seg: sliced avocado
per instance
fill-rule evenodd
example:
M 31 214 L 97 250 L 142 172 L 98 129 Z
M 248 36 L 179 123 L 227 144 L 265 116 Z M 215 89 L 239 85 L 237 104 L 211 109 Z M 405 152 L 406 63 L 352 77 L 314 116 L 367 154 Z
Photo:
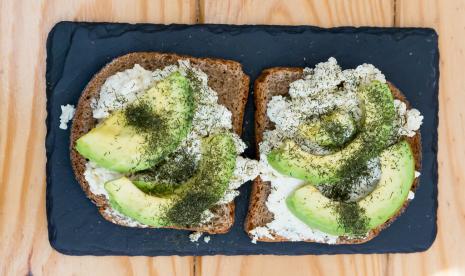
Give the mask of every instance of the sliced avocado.
M 294 141 L 289 139 L 283 142 L 281 146 L 271 151 L 267 157 L 268 161 L 272 167 L 282 174 L 308 181 L 312 184 L 317 185 L 323 183 L 331 183 L 336 182 L 341 179 L 348 170 L 355 170 L 359 164 L 366 164 L 366 161 L 378 155 L 382 150 L 388 146 L 389 141 L 393 128 L 395 116 L 395 112 L 393 98 L 390 90 L 387 84 L 375 81 L 370 84 L 359 88 L 358 95 L 364 108 L 364 120 L 360 131 L 356 137 L 341 150 L 331 154 L 325 155 L 316 155 L 306 152 Z
M 364 227 L 365 233 L 383 224 L 399 211 L 406 199 L 409 191 L 414 180 L 415 163 L 412 151 L 409 145 L 406 141 L 402 141 L 394 145 L 383 151 L 380 157 L 382 172 L 381 178 L 375 189 L 364 198 L 359 201 L 353 210 L 359 210 L 364 212 L 364 214 L 351 214 L 366 218 Z M 354 234 L 347 231 L 350 225 L 342 225 L 341 216 L 347 216 L 347 214 L 341 214 L 339 209 L 337 209 L 338 203 L 324 196 L 312 185 L 305 185 L 294 191 L 287 199 L 287 205 L 291 212 L 305 223 L 311 227 L 332 235 L 341 236 L 350 236 Z M 354 219 L 353 223 L 357 223 Z
M 150 169 L 133 174 L 130 178 L 133 183 L 141 190 L 152 195 L 163 196 L 171 194 L 183 183 L 193 176 L 196 171 L 198 163 L 195 156 L 191 152 L 187 152 L 184 148 L 182 148 L 170 154 L 167 158 Z
M 202 153 L 198 168 L 193 176 L 184 182 L 180 184 L 170 193 L 167 193 L 164 197 L 146 193 L 129 180 L 124 178 L 108 182 L 104 185 L 109 194 L 111 206 L 123 214 L 128 216 L 142 223 L 153 226 L 176 225 L 194 225 L 200 223 L 203 211 L 210 208 L 222 198 L 227 189 L 235 167 L 236 155 L 236 150 L 232 136 L 228 133 L 219 133 L 202 139 L 201 149 Z M 147 186 L 145 191 L 150 193 L 150 186 Z M 152 186 L 159 186 L 159 184 L 155 184 Z M 144 208 L 148 210 L 140 210 Z
M 162 214 L 173 204 L 171 198 L 166 198 L 154 196 L 145 193 L 139 189 L 126 177 L 122 177 L 105 183 L 105 188 L 109 195 L 109 202 L 112 207 L 121 213 L 142 223 L 153 226 L 162 226 L 166 224 L 163 217 L 159 215 Z
M 156 196 L 162 196 L 160 197 L 168 196 L 174 193 L 175 191 L 182 183 L 170 184 L 172 183 L 163 183 L 150 181 L 138 180 L 131 180 L 135 186 L 145 193 Z
M 193 93 L 188 80 L 178 72 L 175 72 L 141 95 L 135 102 L 130 104 L 123 110 L 115 112 L 89 132 L 77 140 L 75 148 L 81 155 L 107 169 L 123 173 L 143 170 L 153 166 L 174 150 L 191 130 L 194 111 L 194 102 Z
M 348 113 L 340 111 L 336 111 L 321 117 L 320 119 L 312 122 L 303 124 L 299 126 L 298 134 L 301 139 L 320 146 L 324 148 L 338 148 L 342 146 L 352 138 L 356 132 L 356 123 L 353 117 Z

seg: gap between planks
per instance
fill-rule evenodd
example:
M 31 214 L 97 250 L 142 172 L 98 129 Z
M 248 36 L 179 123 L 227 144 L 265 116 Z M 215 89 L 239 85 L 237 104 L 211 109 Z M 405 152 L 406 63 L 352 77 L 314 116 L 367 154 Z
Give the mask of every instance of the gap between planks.
M 195 0 L 195 20 L 196 24 L 200 24 L 204 23 L 204 21 L 201 10 L 202 6 L 202 0 Z M 193 276 L 200 276 L 201 274 L 201 267 L 202 257 L 200 256 L 195 256 L 193 257 L 193 261 L 192 268 Z

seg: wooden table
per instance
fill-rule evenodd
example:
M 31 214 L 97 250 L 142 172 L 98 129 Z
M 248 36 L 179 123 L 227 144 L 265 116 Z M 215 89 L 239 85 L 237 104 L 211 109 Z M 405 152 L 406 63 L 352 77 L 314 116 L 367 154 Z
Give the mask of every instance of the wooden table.
M 93 275 L 282 275 L 359 275 L 460 275 L 465 274 L 465 241 L 464 237 L 465 215 L 465 111 L 465 53 L 465 1 L 453 0 L 388 0 L 384 1 L 354 0 L 349 1 L 289 0 L 284 1 L 264 0 L 185 0 L 169 1 L 129 0 L 125 1 L 97 0 L 71 1 L 49 0 L 0 0 L 0 234 L 0 275 L 66 275 L 70 274 Z M 62 255 L 54 251 L 48 243 L 45 213 L 45 156 L 44 139 L 46 134 L 45 119 L 45 42 L 47 34 L 53 25 L 61 20 L 167 23 L 294 24 L 307 24 L 327 27 L 347 25 L 394 26 L 422 26 L 433 27 L 439 32 L 441 57 L 439 154 L 439 232 L 435 243 L 429 251 L 417 254 L 355 255 L 287 257 L 269 256 L 229 257 L 75 257 Z

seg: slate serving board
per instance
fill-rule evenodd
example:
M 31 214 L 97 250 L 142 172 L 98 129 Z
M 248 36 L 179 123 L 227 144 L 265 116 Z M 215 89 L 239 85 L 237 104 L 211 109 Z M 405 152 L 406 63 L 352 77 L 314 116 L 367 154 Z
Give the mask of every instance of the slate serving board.
M 46 168 L 47 178 L 46 201 L 50 245 L 60 252 L 72 255 L 216 255 L 278 254 L 283 255 L 356 253 L 422 252 L 430 247 L 436 237 L 437 181 L 438 61 L 437 35 L 434 30 L 413 28 L 354 28 L 348 27 L 328 29 L 305 26 L 165 25 L 60 22 L 50 31 L 47 43 L 47 130 L 46 144 L 47 164 Z M 398 87 L 403 91 L 414 107 L 418 108 L 425 117 L 421 130 L 423 147 L 423 165 L 419 189 L 407 210 L 394 224 L 369 243 L 358 245 L 324 245 L 313 243 L 262 243 L 252 244 L 243 230 L 243 224 L 247 209 L 251 184 L 247 183 L 241 189 L 241 196 L 236 199 L 236 222 L 229 234 L 213 235 L 209 243 L 192 243 L 188 237 L 190 232 L 164 229 L 143 229 L 127 228 L 112 224 L 101 217 L 96 208 L 86 197 L 74 177 L 69 158 L 69 130 L 59 130 L 60 105 L 76 104 L 81 93 L 87 83 L 96 72 L 115 57 L 134 51 L 150 51 L 171 52 L 199 57 L 216 57 L 241 61 L 245 72 L 251 77 L 251 84 L 264 68 L 276 66 L 313 66 L 331 56 L 335 56 L 343 68 L 352 68 L 364 62 L 374 64 Z M 255 156 L 253 122 L 253 100 L 250 94 L 245 117 L 243 137 L 250 147 L 245 154 L 249 157 Z

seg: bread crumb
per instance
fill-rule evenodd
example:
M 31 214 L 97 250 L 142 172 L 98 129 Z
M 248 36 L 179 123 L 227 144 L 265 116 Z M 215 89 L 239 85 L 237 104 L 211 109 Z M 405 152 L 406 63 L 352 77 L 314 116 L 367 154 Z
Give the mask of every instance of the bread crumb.
M 418 178 L 421 174 L 421 173 L 417 171 L 416 170 L 414 174 L 415 178 Z
M 204 242 L 207 243 L 209 243 L 210 239 L 211 239 L 210 236 L 205 236 L 204 238 Z

